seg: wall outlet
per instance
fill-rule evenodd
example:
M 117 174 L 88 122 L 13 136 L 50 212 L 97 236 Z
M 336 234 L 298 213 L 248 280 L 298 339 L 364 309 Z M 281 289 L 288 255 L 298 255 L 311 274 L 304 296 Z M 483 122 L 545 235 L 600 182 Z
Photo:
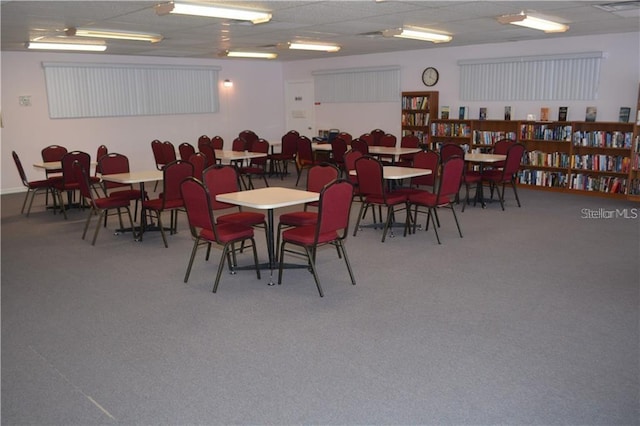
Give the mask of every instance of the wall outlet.
M 31 106 L 31 96 L 19 96 L 19 105 L 22 106 L 28 107 Z

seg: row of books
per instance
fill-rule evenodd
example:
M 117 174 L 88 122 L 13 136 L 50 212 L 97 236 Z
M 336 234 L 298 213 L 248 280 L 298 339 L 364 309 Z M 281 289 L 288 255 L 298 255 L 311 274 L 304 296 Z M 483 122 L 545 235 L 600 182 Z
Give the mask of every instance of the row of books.
M 612 172 L 625 173 L 629 172 L 631 164 L 631 158 L 624 156 L 618 156 L 596 155 L 588 154 L 590 155 L 573 155 L 571 158 L 571 168 L 587 170 Z
M 401 120 L 403 126 L 427 126 L 429 123 L 430 114 L 428 113 L 403 113 Z
M 422 144 L 426 143 L 428 139 L 428 135 L 423 132 L 424 131 L 403 130 L 402 132 L 402 136 L 410 135 L 414 135 L 418 138 L 420 142 L 418 143 Z
M 569 188 L 578 190 L 602 192 L 615 193 L 626 193 L 627 179 L 623 178 L 607 176 L 596 176 L 585 174 L 572 174 L 569 183 Z
M 432 123 L 431 130 L 431 134 L 434 136 L 447 136 L 468 137 L 471 132 L 471 127 L 466 123 L 440 123 Z
M 492 145 L 496 142 L 502 139 L 507 139 L 516 140 L 516 136 L 515 132 L 486 131 L 474 131 L 473 139 L 473 143 L 479 145 Z
M 552 126 L 544 124 L 525 124 L 521 126 L 520 134 L 522 139 L 552 140 L 553 141 L 571 141 L 572 135 L 572 125 L 560 126 Z
M 616 131 L 612 132 L 602 131 L 578 131 L 573 134 L 573 142 L 574 146 L 604 147 L 611 148 L 631 148 L 632 144 L 632 132 L 622 132 Z
M 417 96 L 419 97 L 402 97 L 402 109 L 409 110 L 427 110 L 429 105 L 429 97 L 423 97 Z M 437 115 L 437 110 L 436 113 Z
M 519 171 L 518 175 L 518 183 L 536 186 L 563 188 L 567 187 L 567 177 L 566 173 L 537 170 L 530 170 L 527 169 Z
M 640 178 L 633 178 L 629 183 L 628 194 L 631 195 L 640 195 Z
M 530 113 L 526 115 L 526 119 L 530 121 L 551 121 L 549 107 L 541 107 L 539 116 L 537 118 L 535 114 Z M 597 107 L 593 106 L 587 106 L 585 112 L 585 121 L 590 122 L 595 122 L 597 115 Z M 631 107 L 620 107 L 619 114 L 619 122 L 625 123 L 629 122 L 631 110 Z M 562 106 L 558 108 L 558 121 L 567 121 L 568 113 L 568 107 Z M 457 119 L 469 119 L 469 107 L 462 105 L 459 109 Z M 440 109 L 440 118 L 444 119 L 455 118 L 450 116 L 450 106 L 442 106 Z M 504 120 L 511 120 L 514 116 L 514 109 L 510 106 L 504 106 Z M 487 107 L 479 107 L 478 120 L 487 120 Z
M 548 167 L 568 168 L 570 163 L 570 155 L 562 152 L 553 152 L 551 153 L 536 150 L 532 151 L 526 152 L 522 163 L 526 165 Z

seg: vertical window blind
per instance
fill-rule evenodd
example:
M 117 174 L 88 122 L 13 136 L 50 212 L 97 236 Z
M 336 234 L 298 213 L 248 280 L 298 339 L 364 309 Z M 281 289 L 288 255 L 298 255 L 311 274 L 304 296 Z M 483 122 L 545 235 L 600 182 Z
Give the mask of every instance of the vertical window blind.
M 597 100 L 601 60 L 604 52 L 586 52 L 557 55 L 531 56 L 485 59 L 465 60 L 457 61 L 460 68 L 460 96 L 462 100 L 473 101 L 503 101 L 512 100 L 516 101 L 561 100 Z
M 43 62 L 50 118 L 71 118 L 177 114 L 212 113 L 217 112 L 219 108 L 218 79 L 218 67 L 123 64 Z
M 390 66 L 389 67 L 357 68 L 313 71 L 315 96 L 316 101 L 330 103 L 373 102 L 398 102 L 400 98 L 400 66 Z

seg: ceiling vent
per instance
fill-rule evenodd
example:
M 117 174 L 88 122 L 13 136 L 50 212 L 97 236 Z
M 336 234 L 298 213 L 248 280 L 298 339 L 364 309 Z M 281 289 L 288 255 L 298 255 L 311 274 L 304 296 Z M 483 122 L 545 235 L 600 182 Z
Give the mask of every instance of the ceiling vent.
M 620 2 L 606 3 L 598 5 L 593 6 L 600 9 L 614 14 L 621 17 L 633 17 L 640 16 L 640 1 L 635 0 L 633 1 L 624 1 Z

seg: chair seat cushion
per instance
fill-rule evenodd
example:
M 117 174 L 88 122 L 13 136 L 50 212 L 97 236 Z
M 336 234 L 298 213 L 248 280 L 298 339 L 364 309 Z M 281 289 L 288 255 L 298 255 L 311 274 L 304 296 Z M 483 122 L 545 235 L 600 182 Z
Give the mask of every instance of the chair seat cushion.
M 467 183 L 475 183 L 479 182 L 482 178 L 482 174 L 480 172 L 474 171 L 466 171 L 464 175 L 464 182 Z
M 297 227 L 284 231 L 282 235 L 283 241 L 304 245 L 310 245 L 314 244 L 316 229 L 316 225 L 305 226 Z M 336 240 L 338 236 L 337 232 L 333 231 L 318 235 L 318 243 L 321 244 Z
M 28 186 L 30 189 L 47 188 L 52 186 L 52 183 L 50 179 L 46 179 L 44 180 L 30 181 Z
M 109 193 L 109 196 L 112 197 L 124 198 L 132 200 L 141 198 L 141 192 L 140 190 L 130 189 L 127 189 L 123 190 L 113 191 Z
M 446 196 L 441 196 L 438 198 L 437 194 L 432 193 L 428 191 L 420 191 L 422 192 L 409 195 L 408 200 L 410 204 L 416 204 L 431 207 L 446 205 L 450 203 L 450 199 Z
M 202 229 L 200 232 L 200 236 L 205 239 L 211 241 L 216 241 L 223 244 L 234 241 L 238 241 L 253 237 L 253 228 L 237 223 L 223 223 L 216 226 L 216 233 L 218 237 L 217 240 L 212 230 L 208 229 Z
M 114 197 L 105 197 L 101 198 L 94 199 L 94 203 L 96 208 L 101 209 L 110 209 L 122 207 L 129 207 L 129 200 L 124 198 Z
M 387 194 L 386 199 L 386 205 L 394 205 L 406 202 L 407 198 L 406 194 L 394 191 Z M 367 203 L 378 204 L 385 204 L 385 200 L 384 197 L 376 195 L 366 195 L 365 199 Z
M 216 222 L 220 224 L 225 223 L 238 223 L 247 226 L 251 226 L 263 224 L 265 222 L 265 218 L 264 214 L 255 212 L 246 212 L 235 212 L 220 216 L 216 218 Z
M 265 173 L 265 169 L 261 167 L 243 167 L 239 169 L 242 174 L 261 174 Z
M 483 172 L 481 177 L 483 180 L 487 180 L 495 182 L 499 182 L 503 180 L 503 170 L 495 169 L 491 169 Z
M 158 199 L 146 200 L 143 203 L 143 208 L 153 210 L 163 210 L 163 198 L 156 198 Z M 182 199 L 176 199 L 174 200 L 167 200 L 164 204 L 164 209 L 168 210 L 173 209 L 184 207 L 184 203 Z
M 318 215 L 317 212 L 303 211 L 298 211 L 296 212 L 288 213 L 280 215 L 280 223 L 285 225 L 298 227 L 303 226 L 315 225 L 318 219 Z

